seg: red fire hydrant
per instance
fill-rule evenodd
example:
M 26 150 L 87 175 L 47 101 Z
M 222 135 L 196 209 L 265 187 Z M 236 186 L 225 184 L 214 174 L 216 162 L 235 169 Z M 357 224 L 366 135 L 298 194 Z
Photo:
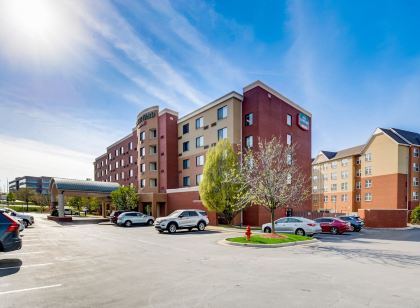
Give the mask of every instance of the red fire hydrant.
M 249 241 L 250 241 L 250 238 L 252 234 L 250 226 L 248 225 L 246 229 L 245 236 L 246 234 L 246 240 Z

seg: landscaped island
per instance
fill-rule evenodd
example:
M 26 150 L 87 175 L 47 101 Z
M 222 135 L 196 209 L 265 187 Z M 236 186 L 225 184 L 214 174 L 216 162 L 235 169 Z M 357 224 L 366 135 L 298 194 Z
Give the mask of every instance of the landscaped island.
M 252 235 L 249 242 L 245 236 L 231 238 L 227 238 L 226 241 L 243 244 L 268 244 L 266 245 L 274 244 L 278 244 L 303 241 L 312 240 L 312 238 L 310 237 L 291 234 L 276 234 L 273 238 L 272 234 L 264 234 L 260 235 Z

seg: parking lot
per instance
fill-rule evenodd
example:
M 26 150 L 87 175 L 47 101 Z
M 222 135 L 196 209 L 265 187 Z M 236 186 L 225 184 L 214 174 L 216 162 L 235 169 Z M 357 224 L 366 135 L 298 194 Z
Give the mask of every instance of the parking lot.
M 237 231 L 208 230 L 204 232 L 179 232 L 173 235 L 157 233 L 153 227 L 120 228 L 108 223 L 96 224 L 58 224 L 36 215 L 36 224 L 23 232 L 23 248 L 18 251 L 0 255 L 0 307 L 7 307 L 165 307 L 169 305 L 183 307 L 256 307 L 262 304 L 273 307 L 308 307 L 342 307 L 359 306 L 382 307 L 420 307 L 419 294 L 420 260 L 420 229 L 401 231 L 363 230 L 359 233 L 335 236 L 324 234 L 318 236 L 319 242 L 314 244 L 270 249 L 225 246 L 218 243 L 221 239 L 237 234 Z

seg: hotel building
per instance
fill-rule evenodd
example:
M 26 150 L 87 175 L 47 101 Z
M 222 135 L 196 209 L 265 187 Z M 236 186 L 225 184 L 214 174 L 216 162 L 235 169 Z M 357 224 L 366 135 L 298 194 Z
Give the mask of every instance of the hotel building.
M 161 110 L 156 106 L 145 109 L 138 114 L 136 124 L 131 133 L 108 147 L 106 153 L 95 159 L 94 166 L 94 178 L 98 181 L 117 182 L 122 185 L 129 185 L 136 188 L 140 198 L 139 210 L 150 213 L 156 217 L 163 216 L 177 209 L 184 208 L 195 208 L 204 209 L 198 191 L 198 186 L 201 180 L 207 151 L 216 145 L 219 140 L 227 138 L 234 145 L 241 149 L 252 147 L 259 138 L 269 139 L 273 136 L 279 136 L 284 143 L 295 143 L 297 147 L 296 161 L 309 178 L 311 171 L 311 114 L 307 111 L 259 80 L 243 88 L 243 95 L 233 91 L 198 109 L 182 117 L 175 111 L 166 108 Z M 269 212 L 260 206 L 253 206 L 243 211 L 241 217 L 243 224 L 260 225 L 269 220 Z M 311 210 L 311 199 L 296 206 L 300 210 Z M 216 214 L 209 213 L 210 223 L 216 223 Z
M 420 176 L 419 169 L 420 134 L 393 128 L 389 129 L 377 128 L 366 144 L 336 152 L 321 151 L 312 162 L 312 176 L 313 210 L 320 211 L 344 213 L 356 213 L 361 210 L 411 210 L 419 205 L 419 180 Z

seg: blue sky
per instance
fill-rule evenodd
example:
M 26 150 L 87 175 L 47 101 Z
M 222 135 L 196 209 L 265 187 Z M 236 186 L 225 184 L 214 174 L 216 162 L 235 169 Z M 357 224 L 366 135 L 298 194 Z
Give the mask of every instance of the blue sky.
M 178 110 L 182 115 L 232 90 L 241 92 L 243 87 L 258 78 L 313 113 L 313 155 L 322 149 L 335 150 L 364 143 L 376 127 L 397 127 L 420 132 L 419 112 L 420 108 L 420 9 L 419 1 L 238 1 L 151 0 L 137 1 L 96 1 L 0 0 L 0 188 L 4 187 L 5 179 L 26 174 L 81 178 L 92 177 L 92 160 L 105 151 L 106 146 L 131 131 L 138 111 L 154 104 Z

